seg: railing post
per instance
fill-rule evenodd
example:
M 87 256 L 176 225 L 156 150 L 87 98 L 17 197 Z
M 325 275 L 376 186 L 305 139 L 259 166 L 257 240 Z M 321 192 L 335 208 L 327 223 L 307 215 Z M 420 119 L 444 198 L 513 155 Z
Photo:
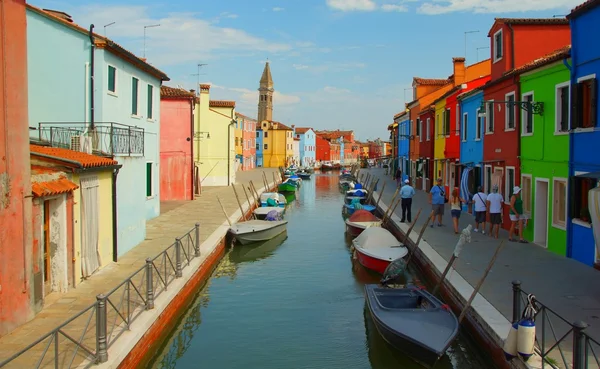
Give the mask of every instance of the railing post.
M 96 312 L 96 359 L 97 363 L 103 363 L 108 360 L 107 345 L 107 315 L 106 296 L 100 293 L 97 297 Z
M 573 323 L 573 369 L 586 369 L 586 338 L 583 332 L 588 326 L 585 322 L 581 321 L 577 321 Z
M 180 238 L 176 238 L 176 243 L 175 247 L 176 255 L 176 264 L 175 277 L 178 278 L 182 277 L 182 272 L 181 253 L 181 249 L 182 245 L 181 240 Z
M 128 151 L 130 157 L 131 155 L 131 126 L 128 126 Z
M 200 252 L 200 223 L 196 223 L 195 226 L 195 256 L 198 257 L 201 255 Z
M 510 283 L 512 283 L 513 297 L 513 305 L 512 322 L 513 324 L 519 321 L 520 320 L 521 312 L 521 282 L 517 280 L 514 280 Z
M 154 302 L 153 279 L 153 262 L 150 258 L 146 258 L 146 310 L 154 309 Z

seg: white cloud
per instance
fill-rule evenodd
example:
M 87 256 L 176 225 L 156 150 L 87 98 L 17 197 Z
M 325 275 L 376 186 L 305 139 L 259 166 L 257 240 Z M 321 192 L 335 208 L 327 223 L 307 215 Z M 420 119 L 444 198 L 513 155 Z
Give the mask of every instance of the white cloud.
M 374 11 L 377 7 L 376 3 L 372 0 L 327 0 L 327 5 L 331 8 L 342 11 Z
M 285 10 L 284 8 L 280 7 L 276 7 L 272 8 L 272 11 L 275 12 L 279 12 Z
M 220 18 L 227 18 L 234 19 L 238 18 L 238 15 L 236 14 L 231 13 L 227 12 L 224 12 L 220 14 Z
M 310 68 L 306 65 L 300 64 L 293 64 L 292 67 L 297 70 L 302 70 Z
M 246 88 L 234 87 L 228 87 L 211 84 L 211 90 L 214 89 L 222 90 L 225 92 L 217 95 L 225 95 L 224 99 L 237 101 L 245 105 L 256 106 L 259 98 L 259 94 L 257 90 L 251 90 Z M 300 103 L 300 97 L 295 95 L 290 95 L 284 94 L 276 90 L 274 93 L 273 99 L 275 105 L 290 105 Z
M 381 9 L 386 12 L 404 12 L 408 11 L 408 8 L 407 7 L 403 5 L 393 4 L 385 4 L 381 6 Z
M 350 93 L 351 91 L 347 89 L 340 88 L 329 86 L 325 86 L 323 89 L 324 92 L 331 94 L 343 94 Z
M 421 5 L 417 10 L 420 13 L 432 15 L 442 14 L 454 12 L 491 13 L 507 13 L 512 12 L 543 11 L 557 9 L 570 9 L 580 4 L 582 0 L 530 0 L 526 1 L 520 0 L 435 0 L 432 2 L 428 2 Z

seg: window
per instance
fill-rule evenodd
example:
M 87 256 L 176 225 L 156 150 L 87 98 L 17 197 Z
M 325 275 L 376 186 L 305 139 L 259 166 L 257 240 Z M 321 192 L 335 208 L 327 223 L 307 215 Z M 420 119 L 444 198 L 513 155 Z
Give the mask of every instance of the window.
M 423 142 L 423 136 L 422 131 L 423 133 L 422 121 L 419 119 L 417 119 L 418 125 L 417 124 L 417 129 L 419 133 L 419 141 L 422 142 Z
M 149 198 L 153 196 L 153 163 L 151 162 L 147 162 L 146 165 L 146 197 Z
M 572 127 L 575 128 L 592 128 L 596 126 L 597 94 L 597 84 L 595 76 L 594 77 L 579 81 L 578 82 L 573 90 L 573 96 Z
M 480 109 L 477 109 L 476 112 L 477 121 L 476 128 L 476 133 L 475 140 L 480 140 L 481 138 L 481 134 L 483 127 L 483 126 L 485 123 L 485 118 L 484 116 L 480 116 Z
M 460 136 L 460 111 L 458 103 L 455 108 L 456 113 L 455 126 L 456 124 L 455 130 L 455 134 L 456 136 Z
M 268 144 L 264 144 L 264 150 L 267 150 L 268 148 Z
M 554 178 L 553 183 L 553 199 L 552 222 L 553 226 L 565 229 L 567 214 L 566 210 L 567 188 L 567 180 L 560 178 Z
M 265 131 L 264 133 L 264 137 L 267 138 L 268 138 L 268 131 Z
M 451 117 L 450 110 L 449 108 L 445 110 L 444 117 L 444 134 L 445 136 L 449 136 L 450 134 L 450 121 Z
M 567 132 L 569 129 L 569 117 L 570 93 L 569 82 L 565 82 L 556 86 L 556 112 L 555 116 L 556 116 L 555 132 Z
M 257 130 L 256 134 L 256 138 L 260 137 L 259 136 L 259 132 Z
M 492 169 L 491 165 L 485 165 L 484 179 L 485 181 L 485 189 L 484 189 L 486 193 L 490 193 L 492 189 Z
M 136 77 L 132 77 L 132 115 L 138 116 L 138 107 L 139 103 L 138 99 L 139 87 L 139 81 Z
M 417 118 L 416 121 L 416 135 L 419 136 L 421 135 L 421 122 L 419 118 Z
M 522 195 L 521 196 L 523 204 L 523 212 L 530 215 L 532 206 L 532 179 L 531 175 L 522 175 L 521 180 L 521 186 L 522 190 L 521 191 Z
M 503 55 L 503 33 L 501 28 L 500 30 L 495 33 L 493 39 L 493 59 L 494 63 L 502 59 Z
M 468 114 L 464 112 L 463 116 L 462 135 L 462 139 L 463 141 L 467 141 L 467 132 Z
M 486 134 L 493 133 L 494 131 L 494 102 L 490 100 L 487 104 L 486 120 L 487 120 L 486 130 Z
M 505 195 L 512 195 L 513 189 L 515 185 L 515 168 L 513 167 L 506 167 L 505 188 Z
M 256 144 L 255 148 L 256 146 L 256 150 L 260 150 L 260 148 L 259 144 Z
M 533 132 L 533 113 L 529 105 L 527 108 L 522 110 L 522 135 L 531 135 Z M 528 102 L 533 102 L 533 92 L 528 92 L 530 93 L 523 94 L 523 101 Z
M 235 146 L 238 146 L 239 144 L 239 138 L 237 137 L 235 137 Z
M 148 92 L 147 99 L 147 119 L 153 119 L 153 87 L 152 85 L 148 85 L 148 89 L 147 94 Z
M 116 93 L 116 77 L 117 79 L 116 72 L 116 68 L 112 66 L 108 65 L 108 91 L 115 93 Z
M 505 130 L 515 130 L 515 111 L 516 113 L 515 106 L 515 93 L 513 92 L 505 95 L 505 100 L 507 101 L 505 109 Z
M 430 141 L 430 129 L 431 125 L 430 118 L 427 118 L 426 123 L 426 140 L 429 141 Z
M 576 219 L 587 224 L 591 223 L 590 213 L 588 206 L 588 191 L 597 187 L 597 179 L 585 177 L 585 174 L 578 174 L 577 171 L 572 179 L 572 185 L 570 186 L 571 198 L 573 199 L 571 209 L 571 218 Z

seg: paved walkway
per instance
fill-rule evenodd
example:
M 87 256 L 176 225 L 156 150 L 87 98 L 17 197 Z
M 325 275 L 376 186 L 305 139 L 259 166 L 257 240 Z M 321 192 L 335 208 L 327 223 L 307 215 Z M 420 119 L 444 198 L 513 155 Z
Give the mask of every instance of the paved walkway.
M 98 294 L 105 293 L 118 285 L 145 264 L 145 258 L 157 255 L 173 243 L 176 237 L 181 237 L 193 228 L 198 221 L 200 225 L 200 238 L 203 243 L 226 219 L 217 200 L 218 195 L 230 217 L 240 209 L 231 187 L 203 187 L 201 195 L 194 200 L 184 203 L 165 204 L 169 211 L 161 212 L 160 216 L 147 222 L 147 233 L 144 241 L 121 257 L 117 263 L 108 264 L 87 280 L 65 294 L 53 293 L 47 296 L 43 310 L 30 321 L 9 334 L 0 338 L 0 363 L 95 302 Z M 271 168 L 262 168 L 251 171 L 237 173 L 237 188 L 242 204 L 246 203 L 246 198 L 241 187 L 242 184 L 248 187 L 249 180 L 253 182 L 259 193 L 263 192 L 262 174 L 264 171 L 271 186 L 273 181 L 272 173 L 278 170 Z M 46 341 L 36 347 L 33 354 L 27 354 L 7 367 L 24 368 L 34 367 L 39 358 L 39 352 L 44 349 Z M 77 340 L 82 333 L 86 318 L 71 323 L 65 331 Z M 53 355 L 49 353 L 49 357 L 42 366 L 53 367 Z M 61 368 L 66 367 L 62 359 L 68 363 L 71 359 L 69 355 L 61 355 Z M 82 361 L 83 357 L 75 358 L 75 363 Z M 67 339 L 63 337 L 59 341 L 64 343 Z M 51 344 L 49 352 L 53 352 L 54 348 Z M 92 337 L 95 332 L 88 332 Z
M 538 300 L 552 309 L 570 322 L 581 320 L 590 325 L 585 331 L 600 343 L 600 283 L 598 283 L 600 272 L 576 261 L 551 253 L 539 245 L 508 242 L 508 231 L 501 230 L 499 240 L 477 233 L 472 233 L 472 243 L 465 247 L 455 264 L 455 268 L 473 287 L 479 281 L 501 239 L 507 240 L 504 247 L 480 291 L 487 300 L 510 321 L 512 320 L 512 280 L 521 280 L 522 289 L 535 295 Z M 444 227 L 427 228 L 423 237 L 445 260 L 449 260 L 459 237 L 454 233 L 448 204 L 443 219 Z M 386 185 L 381 201 L 388 205 L 396 188 L 395 181 L 389 176 L 385 176 L 384 169 L 362 169 L 360 173 L 368 173 L 380 179 L 377 190 L 381 191 L 385 179 Z M 413 220 L 419 209 L 423 209 L 413 232 L 418 233 L 431 210 L 426 192 L 418 190 L 412 205 Z M 474 224 L 474 216 L 463 211 L 458 228 L 463 229 L 469 224 Z M 401 216 L 401 209 L 399 205 L 394 214 Z M 557 333 L 559 339 L 564 333 L 564 329 Z M 557 319 L 552 316 L 552 323 L 557 325 Z M 547 332 L 548 339 L 552 333 Z M 598 351 L 598 347 L 593 348 Z

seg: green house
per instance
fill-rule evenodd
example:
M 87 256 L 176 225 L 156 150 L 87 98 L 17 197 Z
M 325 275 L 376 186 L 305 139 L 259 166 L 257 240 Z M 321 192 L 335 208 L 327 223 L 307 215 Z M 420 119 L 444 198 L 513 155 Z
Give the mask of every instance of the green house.
M 560 255 L 566 256 L 567 248 L 567 234 L 566 230 L 567 214 L 567 197 L 569 152 L 570 72 L 565 63 L 570 65 L 570 48 L 566 47 L 550 54 L 522 68 L 523 71 L 520 75 L 521 102 L 543 103 L 543 111 L 532 112 L 533 109 L 521 109 L 521 185 L 524 211 L 529 219 L 524 230 L 524 238 Z

